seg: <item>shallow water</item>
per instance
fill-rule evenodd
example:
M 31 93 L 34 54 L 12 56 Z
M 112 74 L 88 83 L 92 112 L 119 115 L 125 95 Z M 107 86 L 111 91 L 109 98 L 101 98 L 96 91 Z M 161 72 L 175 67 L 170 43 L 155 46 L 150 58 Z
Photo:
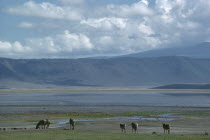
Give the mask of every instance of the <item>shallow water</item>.
M 184 117 L 182 116 L 178 116 L 171 113 L 167 113 L 167 114 L 154 115 L 149 117 L 137 116 L 121 116 L 115 117 L 103 118 L 87 119 L 78 119 L 74 121 L 79 122 L 85 122 L 102 121 L 116 121 L 125 122 L 142 121 L 155 121 L 168 122 L 176 120 L 177 118 Z M 62 120 L 58 121 L 55 125 L 50 126 L 50 128 L 54 128 L 63 127 L 70 122 L 68 121 L 70 120 Z
M 210 107 L 210 93 L 153 93 L 155 92 L 149 93 L 141 93 L 143 92 L 135 93 L 99 93 L 58 93 L 55 92 L 51 93 L 1 93 L 0 96 L 0 105 L 91 105 L 95 106 L 100 105 L 128 105 L 151 106 L 187 106 Z

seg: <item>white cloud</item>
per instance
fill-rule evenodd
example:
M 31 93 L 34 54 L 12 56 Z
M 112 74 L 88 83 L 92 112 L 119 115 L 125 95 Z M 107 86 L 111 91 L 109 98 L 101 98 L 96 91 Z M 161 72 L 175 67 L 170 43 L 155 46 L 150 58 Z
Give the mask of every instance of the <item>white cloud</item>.
M 19 15 L 30 16 L 46 18 L 59 19 L 76 20 L 80 20 L 82 17 L 79 12 L 72 7 L 68 6 L 69 7 L 62 7 L 46 2 L 41 3 L 37 3 L 33 1 L 29 1 L 27 2 L 26 2 L 22 5 L 20 5 L 15 7 L 11 7 L 7 9 L 7 12 L 13 14 Z
M 0 52 L 1 56 L 6 57 L 25 58 L 25 57 L 30 58 L 37 58 L 42 57 L 40 58 L 49 57 L 67 57 L 75 55 L 79 55 L 84 52 L 87 53 L 87 52 L 91 53 L 91 52 L 94 48 L 94 46 L 86 35 L 82 34 L 79 34 L 71 33 L 67 30 L 62 33 L 63 34 L 58 34 L 54 36 L 50 36 L 42 38 L 39 38 L 27 39 L 25 43 L 26 45 L 27 46 L 23 46 L 20 42 L 17 42 L 17 41 L 13 43 L 0 41 Z
M 169 14 L 173 7 L 173 5 L 172 1 L 166 0 L 156 0 L 156 6 L 165 14 Z
M 107 6 L 107 10 L 111 13 L 117 16 L 125 17 L 134 16 L 149 16 L 153 15 L 153 10 L 148 7 L 148 2 L 147 0 L 143 0 L 136 3 L 131 4 L 133 5 L 109 5 Z
M 185 23 L 179 23 L 178 21 L 177 26 L 178 27 L 182 29 L 189 30 L 195 30 L 193 29 L 199 28 L 200 25 L 198 23 L 190 21 L 186 21 Z
M 138 28 L 141 35 L 140 35 L 142 39 L 146 42 L 146 44 L 152 48 L 154 48 L 160 44 L 161 44 L 161 42 L 158 38 L 152 37 L 155 33 L 152 28 L 148 26 L 143 23 L 142 23 L 140 24 L 139 24 Z
M 83 0 L 59 0 L 62 4 L 67 5 L 82 5 L 86 2 Z
M 55 40 L 57 44 L 60 44 L 60 47 L 65 51 L 69 51 L 71 52 L 76 51 L 89 50 L 94 48 L 93 44 L 91 43 L 89 38 L 85 35 L 80 33 L 81 34 L 74 34 L 70 33 L 67 29 L 65 32 L 64 30 L 64 34 L 60 34 L 56 36 Z
M 113 37 L 107 36 L 102 36 L 101 38 L 100 36 L 99 42 L 98 40 L 99 44 L 106 46 L 112 45 L 114 42 L 112 38 Z
M 23 46 L 20 42 L 16 41 L 17 42 L 12 43 L 5 41 L 0 41 L 0 53 L 2 57 L 19 57 L 23 55 L 25 55 L 23 56 L 27 55 L 27 53 L 31 52 L 31 48 L 27 47 L 28 46 Z
M 149 4 L 148 0 L 141 0 L 142 4 L 143 2 L 147 7 Z
M 206 30 L 209 26 L 210 24 L 210 20 L 206 20 L 210 15 L 210 2 L 206 0 L 172 0 L 174 1 L 168 0 L 156 0 L 155 7 L 154 5 L 155 16 L 149 20 L 149 22 L 155 31 L 156 33 L 160 34 L 160 35 L 159 39 L 163 42 L 159 45 L 164 46 L 177 46 L 185 44 L 188 44 L 188 46 L 196 44 L 205 41 L 207 37 L 210 33 Z
M 34 50 L 38 53 L 36 54 L 42 53 L 40 54 L 54 55 L 55 57 L 63 54 L 65 55 L 69 54 L 69 55 L 80 52 L 89 51 L 93 49 L 94 49 L 94 47 L 90 40 L 87 36 L 83 34 L 79 34 L 71 33 L 67 30 L 63 32 L 65 33 L 54 35 L 56 36 L 51 36 L 42 38 L 28 39 L 27 41 L 27 45 L 32 47 L 33 48 L 37 48 Z
M 148 36 L 154 34 L 154 32 L 149 26 L 145 26 L 147 25 L 141 23 L 140 25 L 139 23 L 139 27 L 138 27 L 140 32 Z
M 114 28 L 122 29 L 126 27 L 126 19 L 120 18 L 110 17 L 112 18 L 103 17 L 105 18 L 93 19 L 83 20 L 79 23 L 84 24 L 86 24 L 95 28 L 99 28 L 108 30 L 112 30 Z
M 22 23 L 18 24 L 18 27 L 23 28 L 31 28 L 35 26 L 31 23 L 27 22 L 20 22 Z

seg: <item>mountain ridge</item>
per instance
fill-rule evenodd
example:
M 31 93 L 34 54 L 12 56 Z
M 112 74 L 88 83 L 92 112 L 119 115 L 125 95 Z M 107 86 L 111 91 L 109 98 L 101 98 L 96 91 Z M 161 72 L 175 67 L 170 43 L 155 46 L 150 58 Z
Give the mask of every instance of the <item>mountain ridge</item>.
M 0 88 L 15 88 L 15 85 L 10 85 L 7 81 L 15 81 L 15 83 L 21 82 L 42 85 L 71 86 L 120 86 L 124 87 L 131 86 L 145 86 L 162 85 L 180 83 L 210 83 L 210 79 L 207 77 L 210 77 L 210 59 L 200 59 L 177 56 L 167 56 L 169 57 L 146 58 L 139 58 L 125 57 L 117 58 L 95 59 L 91 58 L 69 59 L 8 59 L 0 58 L 0 83 L 3 85 Z
M 184 46 L 180 47 L 164 48 L 152 50 L 136 53 L 120 56 L 121 57 L 141 57 L 139 58 L 148 57 L 154 57 L 171 56 L 182 56 L 196 58 L 210 58 L 210 42 L 205 42 L 192 46 Z
M 169 85 L 166 85 L 153 88 L 154 89 L 210 89 L 210 84 L 173 84 Z

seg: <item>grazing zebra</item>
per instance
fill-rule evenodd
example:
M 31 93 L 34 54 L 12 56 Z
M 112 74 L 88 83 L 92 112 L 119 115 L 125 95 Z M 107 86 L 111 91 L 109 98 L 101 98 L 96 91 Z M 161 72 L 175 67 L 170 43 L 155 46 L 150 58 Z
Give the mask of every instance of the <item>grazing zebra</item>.
M 132 134 L 134 129 L 135 133 L 139 132 L 138 131 L 138 123 L 131 122 L 133 123 L 131 123 L 132 129 Z
M 165 133 L 165 132 L 169 132 L 167 133 L 170 134 L 170 125 L 168 124 L 162 123 L 162 124 L 164 131 L 164 135 Z
M 73 130 L 74 130 L 75 124 L 75 120 L 71 118 L 69 120 L 70 127 L 70 131 L 72 129 Z M 73 128 L 71 128 L 71 127 L 72 127 Z
M 48 119 L 44 120 L 40 120 L 37 124 L 36 127 L 36 129 L 41 129 L 39 128 L 43 129 L 47 129 L 49 127 L 50 123 L 48 120 Z
M 44 126 L 47 130 L 47 128 L 49 128 L 50 123 L 48 119 L 46 119 L 45 122 Z M 45 126 L 46 126 L 47 127 L 45 127 Z
M 41 120 L 37 123 L 36 128 L 36 129 L 40 129 L 40 125 L 43 130 L 44 128 L 44 124 L 45 124 L 44 120 Z
M 123 123 L 123 125 L 121 122 L 120 126 L 122 134 L 123 132 L 126 133 L 126 124 Z

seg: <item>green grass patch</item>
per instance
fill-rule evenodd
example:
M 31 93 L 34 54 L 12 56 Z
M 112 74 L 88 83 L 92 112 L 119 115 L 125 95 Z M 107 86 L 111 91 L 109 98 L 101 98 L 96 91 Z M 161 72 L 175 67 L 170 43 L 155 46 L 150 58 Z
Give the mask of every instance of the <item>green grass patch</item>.
M 147 112 L 130 112 L 114 113 L 105 113 L 101 112 L 89 113 L 73 113 L 57 114 L 27 114 L 23 116 L 36 116 L 34 117 L 42 116 L 46 116 L 50 118 L 54 117 L 61 118 L 73 118 L 77 119 L 82 118 L 103 118 L 110 117 L 125 116 L 129 117 L 130 116 L 144 116 L 157 115 L 167 113 L 169 112 L 158 112 L 151 111 Z
M 195 112 L 178 112 L 175 114 L 180 115 L 190 116 L 201 117 L 210 117 L 210 112 L 197 112 L 193 111 Z
M 0 140 L 30 140 L 28 139 L 33 140 L 135 140 L 139 139 L 144 140 L 209 140 L 210 138 L 210 136 L 198 135 L 178 135 L 172 134 L 168 135 L 152 134 L 133 134 L 113 133 L 93 132 L 83 132 L 57 131 L 45 131 L 41 132 L 39 131 L 35 131 L 33 132 L 26 132 L 4 133 L 0 133 Z
M 0 122 L 37 122 L 37 120 L 33 119 L 34 120 L 30 119 L 8 119 L 10 120 L 6 119 L 2 119 L 1 121 L 0 119 Z

